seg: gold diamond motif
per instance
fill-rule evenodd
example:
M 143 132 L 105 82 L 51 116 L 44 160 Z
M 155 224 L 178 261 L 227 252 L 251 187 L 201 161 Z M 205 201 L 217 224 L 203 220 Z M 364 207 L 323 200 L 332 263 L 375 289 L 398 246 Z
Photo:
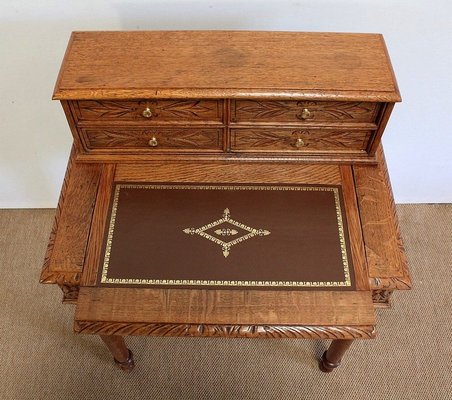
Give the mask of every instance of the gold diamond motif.
M 199 228 L 187 228 L 182 231 L 185 233 L 191 235 L 197 234 L 221 246 L 225 259 L 229 254 L 232 246 L 256 236 L 265 236 L 270 234 L 271 232 L 267 230 L 253 228 L 243 224 L 231 218 L 229 209 L 227 208 L 223 212 L 223 217 Z M 207 230 L 218 226 L 226 223 L 239 228 L 247 232 L 247 233 L 233 240 L 226 242 L 208 233 Z M 214 233 L 220 236 L 234 236 L 240 233 L 236 230 L 231 228 L 224 228 L 215 230 Z

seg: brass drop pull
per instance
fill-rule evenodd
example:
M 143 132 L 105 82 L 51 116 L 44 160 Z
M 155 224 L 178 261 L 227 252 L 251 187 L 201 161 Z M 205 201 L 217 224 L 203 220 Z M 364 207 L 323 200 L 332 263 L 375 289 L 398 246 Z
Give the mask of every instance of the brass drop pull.
M 305 120 L 311 117 L 311 111 L 310 113 L 309 109 L 305 108 L 303 109 L 302 110 L 301 115 L 301 119 Z
M 295 145 L 298 149 L 304 146 L 305 146 L 305 142 L 302 140 L 304 139 L 298 138 L 296 141 Z
M 156 138 L 154 137 L 152 137 L 149 141 L 149 143 L 148 141 L 149 146 L 153 147 L 157 147 L 158 146 L 158 142 Z
M 148 107 L 143 110 L 142 115 L 143 117 L 148 118 L 152 117 L 152 112 L 149 107 Z

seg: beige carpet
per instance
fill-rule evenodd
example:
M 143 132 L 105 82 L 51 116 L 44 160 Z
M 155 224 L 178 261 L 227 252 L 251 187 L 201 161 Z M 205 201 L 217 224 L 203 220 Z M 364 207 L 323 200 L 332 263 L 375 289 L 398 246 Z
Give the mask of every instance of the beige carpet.
M 393 309 L 378 311 L 378 338 L 373 341 L 355 342 L 341 368 L 328 375 L 318 371 L 315 357 L 321 354 L 329 343 L 300 340 L 214 339 L 192 338 L 129 338 L 128 343 L 135 353 L 136 369 L 129 376 L 116 369 L 107 350 L 96 336 L 72 335 L 73 306 L 62 306 L 58 287 L 38 285 L 39 272 L 53 218 L 53 210 L 0 210 L 0 399 L 216 399 L 420 399 L 452 399 L 451 376 L 451 329 L 452 205 L 405 205 L 397 207 L 415 286 L 411 292 L 396 292 Z

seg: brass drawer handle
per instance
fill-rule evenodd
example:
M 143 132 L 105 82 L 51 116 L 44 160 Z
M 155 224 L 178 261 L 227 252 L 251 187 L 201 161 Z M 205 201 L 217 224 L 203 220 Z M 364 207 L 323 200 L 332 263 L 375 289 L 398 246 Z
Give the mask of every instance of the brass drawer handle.
M 148 118 L 152 117 L 153 114 L 152 113 L 151 109 L 148 107 L 143 110 L 142 115 L 143 117 Z
M 149 143 L 148 141 L 149 146 L 153 147 L 157 147 L 158 146 L 158 142 L 156 138 L 154 137 L 152 137 L 149 141 Z
M 298 149 L 304 146 L 305 146 L 305 142 L 302 140 L 304 139 L 298 138 L 296 141 L 295 145 Z
M 311 113 L 309 110 L 310 109 L 305 108 L 303 109 L 302 110 L 301 115 L 301 119 L 305 120 L 310 118 L 312 114 Z

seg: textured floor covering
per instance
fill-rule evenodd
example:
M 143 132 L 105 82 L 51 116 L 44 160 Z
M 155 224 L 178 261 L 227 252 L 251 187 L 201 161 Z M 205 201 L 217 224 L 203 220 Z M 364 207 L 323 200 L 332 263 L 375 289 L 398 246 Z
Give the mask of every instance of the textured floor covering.
M 378 311 L 377 340 L 356 342 L 349 351 L 342 367 L 329 375 L 318 372 L 316 359 L 328 345 L 328 341 L 233 339 L 174 338 L 129 338 L 128 343 L 135 353 L 136 367 L 132 374 L 127 375 L 116 369 L 107 350 L 97 337 L 72 334 L 73 307 L 60 305 L 61 296 L 58 287 L 38 285 L 39 272 L 53 218 L 54 210 L 0 210 L 0 399 L 170 399 L 393 399 L 452 399 L 451 302 L 452 236 L 452 205 L 404 205 L 397 208 L 415 286 L 412 291 L 395 293 L 393 309 Z

